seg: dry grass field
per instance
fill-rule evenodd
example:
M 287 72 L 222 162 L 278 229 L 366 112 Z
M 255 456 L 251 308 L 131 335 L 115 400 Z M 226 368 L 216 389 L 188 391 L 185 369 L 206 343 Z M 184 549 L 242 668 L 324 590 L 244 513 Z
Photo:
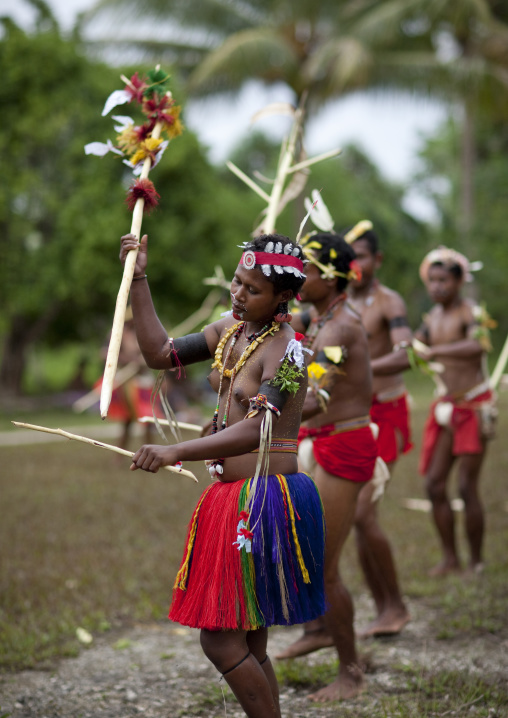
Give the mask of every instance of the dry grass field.
M 53 669 L 60 658 L 78 655 L 83 648 L 75 636 L 78 625 L 103 638 L 129 626 L 164 621 L 191 511 L 208 479 L 202 465 L 190 464 L 201 484 L 164 472 L 154 475 L 128 472 L 128 461 L 104 451 L 61 439 L 48 443 L 1 447 L 0 508 L 0 671 L 7 675 L 25 669 Z M 484 574 L 471 580 L 461 578 L 429 579 L 426 571 L 439 560 L 438 544 L 429 514 L 404 508 L 406 498 L 424 498 L 423 484 L 415 469 L 424 418 L 431 396 L 431 386 L 408 378 L 414 399 L 413 424 L 416 450 L 401 459 L 381 509 L 381 517 L 393 544 L 404 594 L 421 617 L 429 640 L 462 651 L 482 641 L 508 653 L 508 483 L 506 479 L 508 463 L 508 391 L 499 396 L 500 419 L 497 439 L 491 443 L 483 474 L 482 491 L 487 517 Z M 410 661 L 403 665 L 394 661 L 392 670 L 406 676 L 406 692 L 394 698 L 388 690 L 368 712 L 313 713 L 308 715 L 442 716 L 451 715 L 508 716 L 508 687 L 498 676 L 482 675 L 475 683 L 468 675 L 436 668 L 424 674 Z M 334 669 L 330 653 L 326 661 L 289 662 L 278 667 L 279 677 L 288 690 L 300 690 L 321 684 Z M 370 604 L 356 558 L 353 540 L 348 543 L 343 574 L 356 602 L 369 612 Z M 222 696 L 210 689 L 206 705 L 187 715 L 220 715 Z M 466 558 L 461 513 L 456 514 L 462 555 Z M 31 420 L 30 414 L 3 416 L 3 429 L 7 419 Z M 71 426 L 74 417 L 58 416 L 59 427 Z M 57 426 L 50 413 L 45 424 Z M 452 479 L 452 494 L 457 497 L 456 482 Z

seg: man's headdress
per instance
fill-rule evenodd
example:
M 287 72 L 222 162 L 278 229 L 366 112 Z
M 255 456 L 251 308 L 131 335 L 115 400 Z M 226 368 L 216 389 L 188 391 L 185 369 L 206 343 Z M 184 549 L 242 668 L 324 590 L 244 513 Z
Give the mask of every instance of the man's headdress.
M 482 262 L 475 262 L 471 263 L 466 256 L 453 249 L 444 246 L 440 246 L 427 254 L 424 258 L 420 266 L 419 271 L 420 278 L 425 284 L 428 280 L 428 276 L 429 270 L 432 265 L 437 263 L 441 264 L 448 269 L 454 266 L 458 266 L 462 269 L 464 280 L 470 283 L 473 279 L 471 272 L 481 269 L 483 265 Z

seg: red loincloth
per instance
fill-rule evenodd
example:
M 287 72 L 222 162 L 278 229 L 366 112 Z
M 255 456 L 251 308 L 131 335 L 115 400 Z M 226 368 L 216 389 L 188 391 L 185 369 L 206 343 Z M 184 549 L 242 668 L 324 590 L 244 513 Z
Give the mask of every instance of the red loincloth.
M 468 401 L 463 399 L 456 399 L 445 397 L 433 402 L 424 429 L 422 448 L 419 465 L 419 472 L 425 476 L 430 464 L 439 435 L 443 427 L 437 423 L 435 416 L 435 407 L 440 402 L 450 402 L 454 404 L 450 426 L 453 436 L 452 455 L 457 456 L 469 454 L 479 454 L 483 452 L 484 447 L 481 441 L 478 417 L 476 411 L 482 404 L 490 402 L 493 396 L 491 391 L 487 390 L 473 399 Z
M 369 426 L 363 426 L 352 430 L 335 432 L 335 424 L 331 424 L 316 428 L 300 427 L 298 438 L 299 442 L 308 437 L 313 438 L 313 452 L 317 463 L 329 473 L 338 477 L 355 482 L 367 482 L 373 477 L 377 454 L 377 446 Z
M 399 434 L 403 441 L 402 454 L 409 452 L 412 448 L 409 411 L 405 394 L 393 400 L 381 402 L 374 396 L 370 414 L 372 420 L 379 428 L 379 434 L 377 438 L 378 454 L 386 463 L 393 463 L 399 456 Z

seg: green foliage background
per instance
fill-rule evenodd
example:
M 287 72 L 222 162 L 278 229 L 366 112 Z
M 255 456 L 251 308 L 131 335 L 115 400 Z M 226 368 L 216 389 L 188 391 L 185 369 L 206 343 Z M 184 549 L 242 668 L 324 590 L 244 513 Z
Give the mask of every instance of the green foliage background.
M 130 230 L 131 217 L 124 203 L 125 192 L 131 177 L 118 156 L 87 157 L 84 152 L 85 143 L 114 136 L 113 119 L 101 117 L 101 110 L 108 95 L 121 85 L 117 71 L 83 57 L 77 43 L 63 40 L 55 30 L 28 35 L 12 25 L 8 25 L 0 48 L 2 122 L 0 128 L 0 148 L 4 170 L 0 176 L 0 302 L 2 307 L 0 331 L 4 341 L 4 351 L 15 355 L 14 380 L 21 373 L 31 344 L 60 344 L 74 340 L 99 346 L 108 334 L 122 271 L 118 258 L 119 237 Z M 233 183 L 217 182 L 217 170 L 211 166 L 193 134 L 187 131 L 175 141 L 152 176 L 162 200 L 158 209 L 144 221 L 143 230 L 150 234 L 150 283 L 162 318 L 173 324 L 192 312 L 209 290 L 201 282 L 219 263 L 230 273 L 237 255 L 236 245 L 245 239 L 255 208 L 247 191 Z
M 36 388 L 37 381 L 27 379 L 26 365 L 37 365 L 43 349 L 79 345 L 83 351 L 71 353 L 76 363 L 82 355 L 96 356 L 109 331 L 121 275 L 118 250 L 120 236 L 129 231 L 131 218 L 123 200 L 131 177 L 118 156 L 86 157 L 83 148 L 87 142 L 114 137 L 114 121 L 99 114 L 108 94 L 121 86 L 120 71 L 89 57 L 79 39 L 63 39 L 55 22 L 28 34 L 4 18 L 0 49 L 1 101 L 0 148 L 4 170 L 0 176 L 0 340 L 3 345 L 0 387 L 10 393 Z M 458 235 L 461 173 L 459 160 L 461 120 L 452 114 L 439 132 L 424 143 L 421 170 L 414 180 L 437 206 L 439 223 L 432 226 L 417 220 L 404 210 L 404 186 L 387 181 L 367 156 L 356 147 L 345 147 L 342 156 L 311 167 L 306 193 L 319 188 L 339 231 L 366 217 L 374 222 L 384 256 L 380 279 L 401 293 L 407 303 L 411 325 L 416 328 L 429 303 L 417 271 L 426 251 L 441 243 L 453 246 L 485 264 L 471 293 L 484 301 L 500 325 L 492 340 L 498 350 L 508 330 L 508 319 L 504 314 L 508 254 L 504 239 L 507 218 L 508 174 L 505 161 L 508 136 L 503 114 L 482 107 L 476 116 L 475 227 L 469 238 Z M 162 200 L 157 210 L 143 221 L 143 231 L 149 234 L 149 278 L 157 310 L 168 328 L 182 321 L 197 308 L 209 290 L 202 282 L 220 264 L 229 278 L 237 262 L 239 246 L 258 224 L 263 203 L 224 167 L 212 166 L 194 134 L 188 130 L 174 140 L 152 177 Z M 255 170 L 273 177 L 280 147 L 254 131 L 246 136 L 231 157 L 250 177 Z M 301 198 L 289 205 L 279 219 L 277 230 L 293 237 L 305 212 Z M 185 112 L 186 94 L 175 75 L 173 93 Z M 135 108 L 118 108 L 118 113 L 135 113 Z M 124 75 L 143 68 L 139 66 L 123 69 Z

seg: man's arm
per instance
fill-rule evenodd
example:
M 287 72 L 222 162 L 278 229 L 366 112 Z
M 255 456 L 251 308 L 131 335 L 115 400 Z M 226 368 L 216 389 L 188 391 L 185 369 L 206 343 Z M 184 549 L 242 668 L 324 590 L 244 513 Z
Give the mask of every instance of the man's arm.
M 407 347 L 411 346 L 412 338 L 412 333 L 407 318 L 407 312 L 405 304 L 400 295 L 393 292 L 388 296 L 384 296 L 383 311 L 384 318 L 388 324 L 390 339 L 392 346 L 392 352 L 377 358 L 371 360 L 371 367 L 374 376 L 383 376 L 397 374 L 409 368 L 410 365 L 407 354 Z
M 478 335 L 479 321 L 474 317 L 471 305 L 463 304 L 463 322 L 465 338 L 450 342 L 440 344 L 436 344 L 429 347 L 429 359 L 449 358 L 470 359 L 476 359 L 483 353 L 484 349 L 481 343 L 477 337 Z
M 347 361 L 349 353 L 348 347 L 354 338 L 344 325 L 330 323 L 330 327 L 323 338 L 324 346 L 316 352 L 307 368 L 309 379 L 309 386 L 302 412 L 302 422 L 326 411 L 330 397 L 337 383 L 347 375 L 343 366 Z
M 427 359 L 451 358 L 459 358 L 468 359 L 477 358 L 484 351 L 479 341 L 475 339 L 465 339 L 444 344 L 440 344 L 429 347 L 429 352 L 425 355 Z

